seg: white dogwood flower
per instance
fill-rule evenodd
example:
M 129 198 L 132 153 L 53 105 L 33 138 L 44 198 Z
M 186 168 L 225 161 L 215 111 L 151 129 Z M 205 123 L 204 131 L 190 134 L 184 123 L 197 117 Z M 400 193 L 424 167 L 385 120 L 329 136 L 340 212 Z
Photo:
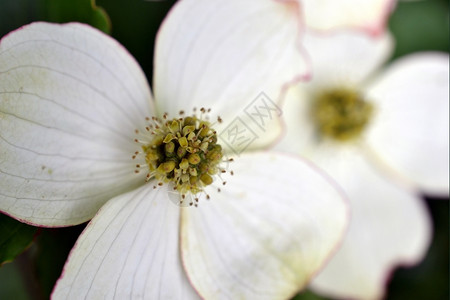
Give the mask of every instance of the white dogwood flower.
M 156 42 L 153 97 L 143 72 L 128 52 L 114 40 L 89 26 L 74 23 L 62 25 L 35 23 L 21 28 L 3 38 L 0 47 L 0 210 L 21 221 L 38 226 L 54 227 L 75 225 L 92 219 L 76 243 L 52 294 L 53 299 L 97 299 L 101 298 L 184 299 L 198 298 L 274 299 L 291 297 L 303 287 L 331 253 L 341 238 L 347 222 L 347 207 L 338 189 L 316 169 L 304 161 L 278 153 L 255 151 L 239 154 L 230 162 L 233 150 L 227 143 L 233 131 L 226 126 L 242 113 L 260 92 L 276 99 L 281 92 L 283 85 L 297 77 L 303 60 L 297 38 L 300 23 L 297 6 L 273 1 L 184 1 L 177 3 L 163 23 Z M 259 145 L 273 138 L 279 130 L 274 121 L 253 142 Z
M 354 32 L 338 32 L 327 35 L 306 34 L 304 42 L 305 49 L 310 53 L 313 67 L 312 82 L 300 84 L 288 91 L 283 108 L 288 133 L 276 148 L 306 156 L 325 170 L 342 186 L 350 199 L 352 214 L 349 231 L 337 253 L 313 281 L 312 286 L 315 290 L 331 297 L 358 299 L 378 299 L 382 297 L 385 285 L 394 267 L 400 264 L 413 264 L 422 259 L 429 245 L 431 233 L 429 216 L 421 198 L 421 191 L 431 195 L 448 196 L 449 181 L 448 166 L 449 139 L 448 55 L 441 53 L 421 53 L 402 58 L 380 71 L 381 66 L 389 56 L 393 42 L 388 32 L 375 40 Z

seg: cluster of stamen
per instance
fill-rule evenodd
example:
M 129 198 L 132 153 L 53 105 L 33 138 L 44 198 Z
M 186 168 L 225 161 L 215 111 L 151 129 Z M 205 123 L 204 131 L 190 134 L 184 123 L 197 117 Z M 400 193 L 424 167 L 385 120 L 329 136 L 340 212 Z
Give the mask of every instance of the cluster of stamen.
M 205 187 L 212 184 L 214 176 L 227 172 L 219 165 L 224 161 L 222 147 L 217 142 L 217 132 L 211 128 L 211 123 L 202 117 L 211 110 L 200 108 L 200 117 L 196 117 L 196 109 L 192 116 L 184 116 L 184 112 L 180 111 L 179 118 L 169 119 L 166 112 L 161 119 L 156 117 L 146 118 L 148 125 L 145 129 L 151 136 L 150 141 L 135 138 L 135 142 L 140 143 L 142 151 L 138 151 L 132 156 L 134 160 L 139 153 L 144 154 L 147 171 L 146 182 L 155 177 L 158 186 L 168 183 L 172 186 L 173 190 L 179 193 L 181 204 L 187 196 L 191 196 L 188 204 L 197 206 L 199 193 L 204 193 L 209 200 L 210 196 L 203 191 Z M 135 172 L 139 173 L 143 166 L 138 164 Z M 219 116 L 218 122 L 222 122 Z M 225 180 L 221 184 L 226 185 Z M 135 132 L 140 135 L 139 130 Z
M 318 130 L 320 136 L 331 138 L 340 141 L 349 141 L 359 137 L 369 122 L 373 112 L 373 106 L 363 98 L 361 94 L 351 89 L 341 88 L 326 91 L 318 95 L 312 107 L 312 117 Z

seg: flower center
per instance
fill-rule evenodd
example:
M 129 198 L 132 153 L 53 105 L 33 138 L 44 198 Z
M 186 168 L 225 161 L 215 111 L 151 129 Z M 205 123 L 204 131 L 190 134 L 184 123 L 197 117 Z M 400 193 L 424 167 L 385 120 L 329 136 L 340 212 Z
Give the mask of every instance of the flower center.
M 373 106 L 363 98 L 361 94 L 351 89 L 340 88 L 326 91 L 317 96 L 312 107 L 312 117 L 315 123 L 317 130 L 321 136 L 327 137 L 339 141 L 349 141 L 359 137 L 368 123 L 373 113 Z
M 180 111 L 180 118 L 169 119 L 165 113 L 162 119 L 156 117 L 150 118 L 146 118 L 150 125 L 145 130 L 151 134 L 151 139 L 147 142 L 135 138 L 135 142 L 142 144 L 142 151 L 136 152 L 133 159 L 140 153 L 143 153 L 148 170 L 146 181 L 155 178 L 160 186 L 166 183 L 172 184 L 173 190 L 180 192 L 181 197 L 180 202 L 181 204 L 187 195 L 194 195 L 196 200 L 190 200 L 190 205 L 196 204 L 198 201 L 196 194 L 203 192 L 205 187 L 212 184 L 214 175 L 226 172 L 220 165 L 223 160 L 223 153 L 221 145 L 217 143 L 218 140 L 216 131 L 212 128 L 210 122 L 201 118 L 205 113 L 210 111 L 202 108 L 200 118 L 195 115 L 184 117 L 184 112 Z M 136 165 L 138 173 L 142 165 Z M 209 195 L 205 195 L 209 200 Z M 220 117 L 217 121 L 221 122 Z M 135 131 L 139 134 L 139 130 Z

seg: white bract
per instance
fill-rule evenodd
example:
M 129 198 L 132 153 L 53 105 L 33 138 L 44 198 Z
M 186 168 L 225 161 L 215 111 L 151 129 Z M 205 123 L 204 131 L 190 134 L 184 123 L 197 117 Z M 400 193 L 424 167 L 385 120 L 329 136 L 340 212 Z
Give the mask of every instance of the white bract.
M 312 82 L 300 84 L 288 91 L 283 108 L 288 133 L 277 148 L 306 156 L 325 170 L 343 187 L 350 200 L 352 215 L 349 230 L 340 249 L 337 253 L 313 281 L 312 286 L 315 290 L 331 297 L 358 299 L 378 299 L 383 296 L 385 285 L 394 267 L 400 264 L 413 264 L 422 259 L 429 245 L 431 233 L 429 216 L 420 196 L 420 191 L 436 196 L 448 196 L 449 172 L 449 144 L 448 53 L 421 53 L 401 58 L 380 71 L 381 66 L 389 56 L 393 42 L 388 32 L 375 39 L 353 32 L 337 32 L 326 36 L 307 34 L 304 41 L 305 49 L 310 53 L 313 67 Z
M 52 295 L 54 299 L 142 298 L 151 299 L 229 298 L 236 299 L 281 299 L 290 297 L 303 287 L 335 248 L 346 226 L 347 209 L 340 192 L 316 169 L 297 158 L 270 152 L 238 153 L 230 167 L 235 173 L 225 172 L 219 180 L 218 172 L 228 167 L 216 162 L 234 152 L 227 145 L 227 125 L 240 115 L 260 92 L 275 100 L 281 92 L 283 85 L 299 76 L 299 67 L 303 61 L 297 38 L 300 23 L 297 6 L 273 1 L 185 1 L 177 3 L 166 19 L 158 35 L 156 46 L 153 97 L 143 72 L 128 52 L 114 40 L 89 26 L 74 23 L 62 25 L 35 22 L 3 37 L 0 47 L 0 210 L 21 221 L 38 226 L 54 227 L 75 225 L 92 219 L 80 237 L 71 253 Z M 270 122 L 252 146 L 266 144 L 280 131 L 277 122 Z M 190 115 L 195 106 L 200 120 L 204 118 L 201 107 L 212 108 L 210 123 L 195 122 L 195 129 L 185 116 Z M 173 193 L 184 194 L 193 203 L 198 195 L 202 196 L 197 207 L 182 207 L 174 204 Z M 184 153 L 179 158 L 162 163 L 155 157 L 174 154 L 174 147 Z M 211 172 L 202 171 L 196 155 L 210 164 Z M 223 152 L 209 147 L 216 142 L 221 143 Z M 153 132 L 164 133 L 164 145 Z M 213 124 L 219 114 L 225 122 Z M 152 117 L 159 118 L 152 126 Z
M 300 13 L 303 23 L 312 30 L 324 31 L 331 30 L 340 30 L 344 28 L 354 30 L 362 30 L 370 34 L 375 35 L 382 33 L 385 29 L 388 17 L 395 8 L 397 0 L 276 0 L 287 4 L 296 5 L 293 3 L 298 3 L 300 8 Z M 404 1 L 418 1 L 416 0 L 401 0 Z
M 302 9 L 302 14 L 306 26 L 313 30 L 322 31 L 347 29 L 364 31 L 374 36 L 381 34 L 386 28 L 388 18 L 395 8 L 398 0 L 289 0 L 299 2 Z M 417 1 L 415 0 L 401 0 L 404 1 Z
M 299 2 L 302 8 L 302 14 L 304 18 L 305 25 L 315 30 L 330 30 L 348 28 L 363 30 L 372 34 L 377 35 L 384 31 L 387 19 L 392 10 L 395 8 L 396 0 L 293 0 Z

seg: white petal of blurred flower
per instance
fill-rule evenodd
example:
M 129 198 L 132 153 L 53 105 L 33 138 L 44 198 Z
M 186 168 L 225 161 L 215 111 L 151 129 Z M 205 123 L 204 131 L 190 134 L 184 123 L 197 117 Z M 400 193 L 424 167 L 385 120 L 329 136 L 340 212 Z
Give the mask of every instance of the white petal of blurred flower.
M 332 30 L 345 28 L 350 29 L 350 28 L 362 30 L 374 35 L 382 33 L 385 29 L 386 21 L 393 9 L 395 8 L 396 0 L 306 0 L 293 0 L 300 3 L 304 20 L 306 26 L 314 30 Z
M 350 199 L 352 215 L 349 231 L 341 247 L 326 266 L 312 282 L 313 289 L 325 295 L 338 298 L 367 299 L 379 299 L 383 296 L 386 282 L 394 267 L 400 264 L 414 264 L 421 260 L 429 246 L 431 235 L 430 218 L 420 196 L 420 190 L 430 195 L 448 196 L 449 185 L 449 91 L 448 54 L 438 53 L 421 53 L 402 58 L 383 69 L 382 65 L 389 56 L 394 43 L 388 32 L 375 39 L 353 32 L 342 32 L 323 35 L 306 34 L 304 41 L 314 68 L 311 82 L 297 85 L 288 91 L 282 109 L 286 124 L 287 134 L 275 148 L 303 155 L 315 162 L 332 176 L 344 189 Z
M 363 31 L 374 36 L 381 34 L 386 30 L 387 20 L 395 8 L 398 0 L 291 0 L 299 3 L 302 8 L 302 13 L 305 25 L 312 30 L 320 31 L 349 29 Z M 400 0 L 403 1 L 421 1 L 419 0 Z

